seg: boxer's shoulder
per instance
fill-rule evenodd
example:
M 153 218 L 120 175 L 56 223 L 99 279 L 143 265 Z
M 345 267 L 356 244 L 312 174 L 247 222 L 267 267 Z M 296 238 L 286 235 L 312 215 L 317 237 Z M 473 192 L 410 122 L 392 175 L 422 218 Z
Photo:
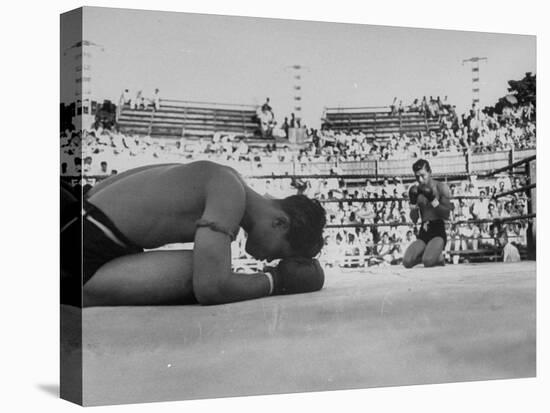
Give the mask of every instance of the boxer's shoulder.
M 238 223 L 241 218 L 244 211 L 246 200 L 246 192 L 245 185 L 240 177 L 230 168 L 217 168 L 215 163 L 208 174 L 208 178 L 204 181 L 206 198 L 205 201 L 205 214 L 208 215 L 208 212 L 218 211 L 215 215 L 223 221 L 230 221 L 227 223 L 232 223 L 236 219 Z M 208 218 L 204 215 L 203 218 Z
M 207 160 L 200 160 L 185 164 L 176 165 L 173 167 L 177 170 L 177 174 L 173 175 L 177 178 L 178 176 L 187 182 L 190 178 L 193 183 L 203 186 L 216 181 L 231 183 L 236 182 L 245 183 L 237 171 L 230 167 Z
M 443 194 L 444 195 L 449 196 L 450 192 L 448 185 L 444 182 L 435 180 L 432 182 L 434 182 L 437 190 L 439 194 Z

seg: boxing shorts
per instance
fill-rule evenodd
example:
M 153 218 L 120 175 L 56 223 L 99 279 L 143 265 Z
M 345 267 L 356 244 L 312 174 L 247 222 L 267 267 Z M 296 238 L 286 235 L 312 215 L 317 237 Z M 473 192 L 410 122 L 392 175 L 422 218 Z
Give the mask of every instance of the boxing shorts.
M 434 220 L 432 221 L 427 221 L 422 223 L 419 231 L 417 239 L 422 240 L 426 245 L 431 240 L 436 237 L 441 237 L 443 240 L 445 245 L 447 241 L 447 237 L 445 225 L 445 220 Z
M 61 268 L 62 272 L 61 289 L 61 302 L 76 305 L 81 301 L 81 288 L 95 273 L 102 265 L 118 257 L 143 252 L 143 248 L 134 244 L 122 234 L 110 219 L 98 208 L 84 198 L 81 208 L 72 208 L 74 216 L 62 218 L 61 239 Z

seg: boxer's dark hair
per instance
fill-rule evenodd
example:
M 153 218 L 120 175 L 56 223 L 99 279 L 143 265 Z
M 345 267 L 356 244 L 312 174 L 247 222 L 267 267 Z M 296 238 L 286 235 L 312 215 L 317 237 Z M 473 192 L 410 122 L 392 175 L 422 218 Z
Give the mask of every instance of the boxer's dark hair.
M 323 230 L 326 223 L 326 214 L 325 210 L 317 200 L 311 199 L 304 195 L 294 195 L 277 201 L 283 210 L 287 214 L 290 219 L 290 223 L 289 230 L 286 237 L 289 242 L 291 247 L 297 256 L 311 258 L 316 256 L 320 251 L 324 244 L 323 237 Z
M 419 159 L 413 164 L 412 168 L 415 173 L 420 170 L 425 169 L 426 171 L 431 173 L 431 169 L 430 165 L 428 161 L 423 159 Z

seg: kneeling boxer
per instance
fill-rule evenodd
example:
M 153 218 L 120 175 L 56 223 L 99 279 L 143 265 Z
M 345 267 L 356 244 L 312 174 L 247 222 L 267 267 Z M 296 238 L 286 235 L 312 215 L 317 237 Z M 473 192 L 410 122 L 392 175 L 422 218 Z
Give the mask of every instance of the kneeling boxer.
M 187 164 L 169 164 L 148 166 L 130 170 L 100 182 L 89 191 L 81 204 L 78 195 L 73 199 L 76 208 L 71 208 L 70 196 L 62 192 L 62 231 L 61 236 L 62 302 L 79 306 L 112 305 L 152 305 L 197 303 L 204 304 L 219 304 L 258 298 L 270 295 L 309 292 L 322 289 L 324 274 L 318 262 L 312 258 L 319 253 L 323 244 L 323 229 L 326 222 L 324 210 L 319 202 L 300 195 L 279 199 L 268 198 L 253 191 L 235 170 L 209 161 L 199 161 Z M 241 227 L 247 234 L 246 251 L 258 260 L 282 259 L 278 266 L 256 274 L 232 273 L 231 268 L 231 243 Z M 193 251 L 156 250 L 148 251 L 168 244 L 194 242 Z
M 421 159 L 414 163 L 412 167 L 417 183 L 409 188 L 410 217 L 414 223 L 421 219 L 421 227 L 416 241 L 409 245 L 403 257 L 403 264 L 406 268 L 410 268 L 422 262 L 426 268 L 444 264 L 443 250 L 447 240 L 445 221 L 449 219 L 450 213 L 453 207 L 451 202 L 449 189 L 447 185 L 432 178 L 432 171 L 428 161 Z

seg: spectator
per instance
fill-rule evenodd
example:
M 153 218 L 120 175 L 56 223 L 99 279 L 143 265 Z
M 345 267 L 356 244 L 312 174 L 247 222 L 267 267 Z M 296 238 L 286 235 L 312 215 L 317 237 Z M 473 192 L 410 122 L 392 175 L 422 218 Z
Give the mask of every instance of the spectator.
M 151 100 L 153 108 L 156 111 L 160 110 L 160 92 L 158 88 L 155 88 L 155 89 L 152 100 Z
M 351 267 L 355 261 L 353 258 L 360 256 L 360 260 L 362 263 L 362 256 L 360 248 L 355 235 L 356 234 L 350 233 L 347 236 L 347 240 L 346 244 L 344 248 L 344 267 Z
M 73 167 L 71 171 L 71 175 L 81 175 L 82 171 L 82 161 L 80 157 L 76 157 L 74 158 L 73 159 Z
M 404 109 L 403 104 L 401 99 L 399 102 L 398 108 L 397 110 L 398 114 L 402 114 L 404 111 Z
M 105 161 L 101 161 L 100 165 L 100 169 L 98 173 L 98 175 L 103 176 L 107 176 L 109 175 L 108 168 L 108 163 Z
M 273 127 L 275 126 L 275 120 L 274 115 L 269 104 L 269 98 L 267 98 L 266 103 L 263 104 L 257 114 L 258 120 L 259 118 L 260 128 L 261 134 L 263 138 L 271 138 L 272 136 Z
M 521 259 L 519 251 L 510 241 L 507 234 L 504 232 L 501 236 L 501 244 L 505 246 L 503 246 L 503 262 L 517 262 L 521 261 Z
M 416 240 L 416 238 L 414 235 L 412 230 L 408 229 L 407 228 L 405 237 L 401 242 L 401 249 L 402 251 L 406 251 L 406 250 L 410 244 Z
M 458 231 L 460 237 L 461 243 L 461 249 L 464 250 L 471 250 L 472 248 L 472 242 L 474 237 L 474 233 L 472 224 L 470 223 L 469 223 L 464 225 L 460 225 Z
M 281 129 L 284 131 L 285 137 L 287 140 L 289 136 L 289 126 L 290 128 L 288 121 L 288 117 L 286 117 L 285 116 L 284 121 L 281 127 Z
M 457 225 L 452 225 L 449 232 L 449 240 L 450 240 L 446 246 L 446 250 L 448 251 L 452 251 L 456 252 L 460 251 L 460 250 L 462 246 L 461 233 L 460 235 L 459 229 Z
M 293 113 L 291 113 L 290 126 L 290 128 L 296 128 L 297 126 L 296 117 L 295 119 L 295 114 Z
M 271 98 L 267 97 L 265 103 L 262 105 L 261 110 L 264 111 L 272 112 L 272 109 L 270 105 L 270 99 Z
M 134 101 L 134 108 L 135 110 L 140 109 L 145 109 L 145 99 L 142 93 L 142 90 L 138 90 Z
M 467 220 L 472 219 L 472 218 L 469 206 L 468 206 L 463 198 L 460 198 L 458 207 L 454 211 L 454 215 L 455 219 L 460 220 Z
M 481 190 L 479 193 L 480 198 L 474 201 L 472 208 L 472 215 L 473 219 L 484 219 L 488 217 L 488 212 L 489 200 L 485 196 L 485 191 Z
M 496 208 L 496 207 L 495 203 L 491 202 L 490 202 L 488 206 L 487 220 L 488 219 L 494 219 L 499 218 L 499 214 Z
M 93 160 L 91 156 L 86 156 L 84 159 L 83 169 L 83 173 L 86 175 L 87 175 L 91 174 L 92 170 L 92 164 Z
M 131 101 L 130 92 L 129 94 L 129 89 L 124 89 L 119 100 L 119 105 L 121 106 L 125 106 L 130 107 L 132 102 Z
M 481 232 L 479 226 L 475 224 L 469 223 L 468 225 L 470 226 L 471 230 L 470 241 L 471 249 L 475 251 L 477 251 L 479 246 L 479 242 L 481 237 Z
M 339 260 L 341 253 L 341 248 L 338 240 L 335 237 L 334 240 L 331 236 L 327 235 L 324 237 L 325 247 L 322 251 L 322 258 L 325 263 L 332 267 L 339 265 Z
M 389 236 L 388 232 L 384 232 L 381 240 L 377 243 L 376 247 L 376 251 L 377 257 L 376 256 L 373 262 L 379 264 L 383 263 L 390 264 L 393 259 L 392 253 L 393 249 L 393 245 L 390 242 Z

